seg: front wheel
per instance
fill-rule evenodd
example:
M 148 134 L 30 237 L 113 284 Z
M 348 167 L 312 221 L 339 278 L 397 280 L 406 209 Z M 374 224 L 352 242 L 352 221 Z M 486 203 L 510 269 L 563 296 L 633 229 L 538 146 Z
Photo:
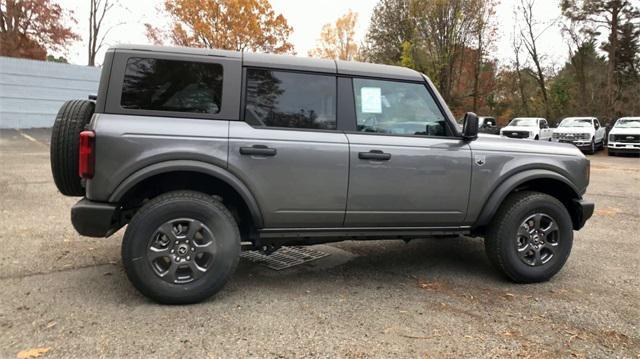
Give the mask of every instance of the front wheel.
M 148 202 L 138 211 L 129 224 L 124 237 L 122 248 L 122 258 L 127 276 L 135 287 L 146 296 L 158 302 L 168 304 L 185 304 L 198 302 L 211 296 L 220 290 L 234 272 L 239 260 L 240 250 L 240 237 L 237 225 L 232 215 L 223 204 L 206 194 L 190 191 L 176 191 L 161 195 Z
M 564 265 L 572 249 L 573 234 L 571 217 L 563 204 L 555 198 L 542 193 L 527 191 L 513 194 L 507 198 L 498 211 L 491 224 L 485 240 L 485 249 L 488 256 L 493 265 L 513 281 L 521 283 L 532 283 L 546 281 L 555 275 Z
M 595 154 L 596 150 L 595 140 L 593 138 L 590 145 L 590 147 L 586 153 L 591 155 Z

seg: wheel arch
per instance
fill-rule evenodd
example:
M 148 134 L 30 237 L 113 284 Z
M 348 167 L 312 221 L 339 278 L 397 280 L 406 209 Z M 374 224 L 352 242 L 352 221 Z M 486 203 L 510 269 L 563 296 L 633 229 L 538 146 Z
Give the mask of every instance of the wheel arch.
M 554 171 L 541 169 L 523 171 L 515 174 L 505 180 L 494 190 L 485 203 L 476 222 L 472 227 L 475 232 L 484 232 L 485 227 L 489 224 L 500 207 L 509 195 L 515 192 L 526 190 L 532 190 L 550 195 L 561 201 L 567 209 L 572 219 L 574 229 L 579 229 L 581 225 L 581 214 L 575 204 L 575 201 L 581 199 L 579 191 L 573 183 L 564 176 Z
M 191 189 L 214 195 L 229 195 L 235 200 L 239 200 L 249 214 L 253 224 L 257 228 L 263 228 L 263 217 L 257 201 L 247 186 L 237 177 L 225 169 L 215 165 L 199 161 L 187 160 L 173 160 L 153 164 L 139 170 L 129 176 L 118 185 L 109 198 L 109 202 L 123 204 L 136 196 L 144 196 L 145 191 L 157 195 L 170 190 Z

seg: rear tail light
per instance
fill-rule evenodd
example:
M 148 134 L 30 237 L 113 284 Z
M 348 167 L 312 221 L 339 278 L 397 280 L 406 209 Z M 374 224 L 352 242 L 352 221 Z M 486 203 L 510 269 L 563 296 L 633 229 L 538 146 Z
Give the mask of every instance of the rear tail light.
M 80 133 L 79 144 L 79 176 L 84 179 L 90 179 L 94 176 L 95 154 L 95 133 L 92 131 L 83 131 Z

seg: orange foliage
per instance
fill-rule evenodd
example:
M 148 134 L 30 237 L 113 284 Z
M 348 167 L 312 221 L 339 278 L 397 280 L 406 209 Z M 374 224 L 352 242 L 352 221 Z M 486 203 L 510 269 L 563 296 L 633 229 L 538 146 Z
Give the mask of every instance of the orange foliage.
M 335 25 L 329 24 L 324 25 L 321 32 L 317 47 L 308 52 L 309 56 L 329 59 L 352 60 L 356 57 L 358 51 L 358 47 L 354 37 L 358 14 L 349 10 L 348 13 L 336 20 Z
M 465 47 L 462 51 L 462 55 L 457 57 L 453 65 L 456 69 L 457 76 L 453 85 L 452 96 L 450 106 L 456 117 L 462 117 L 465 112 L 471 111 L 474 98 L 474 87 L 473 89 L 477 53 L 476 49 Z M 495 61 L 482 61 L 480 67 L 477 98 L 477 111 L 479 115 L 489 116 L 493 115 L 489 107 L 487 96 L 491 94 L 496 88 L 496 65 Z
M 174 44 L 181 46 L 214 48 L 241 51 L 245 50 L 278 53 L 287 53 L 293 51 L 293 45 L 287 39 L 293 30 L 288 24 L 283 15 L 274 13 L 268 0 L 165 0 L 164 9 L 170 16 L 172 22 L 169 31 L 157 28 L 149 24 L 145 24 L 148 39 L 155 44 L 161 44 L 168 40 Z
M 71 31 L 70 27 L 65 26 L 63 22 L 66 14 L 59 5 L 53 3 L 49 0 L 0 0 L 0 56 L 20 57 L 44 60 L 46 56 L 47 50 L 61 50 L 69 41 L 79 39 L 78 35 Z M 70 22 L 75 23 L 75 19 L 69 17 Z

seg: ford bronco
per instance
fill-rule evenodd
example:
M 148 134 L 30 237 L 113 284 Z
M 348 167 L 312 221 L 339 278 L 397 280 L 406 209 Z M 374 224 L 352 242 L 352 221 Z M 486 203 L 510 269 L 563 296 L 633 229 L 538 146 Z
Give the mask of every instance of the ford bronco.
M 270 251 L 284 245 L 302 245 L 351 239 L 405 239 L 468 235 L 484 237 L 487 257 L 505 276 L 519 283 L 547 281 L 563 267 L 571 250 L 574 231 L 582 228 L 595 206 L 582 198 L 589 182 L 589 160 L 571 144 L 528 142 L 494 136 L 478 137 L 478 117 L 472 113 L 466 114 L 462 130 L 457 128 L 453 115 L 428 77 L 405 67 L 217 50 L 121 45 L 107 50 L 97 95 L 87 100 L 67 101 L 59 111 L 52 131 L 51 162 L 54 180 L 62 195 L 84 197 L 71 208 L 71 222 L 81 236 L 108 237 L 127 224 L 122 245 L 122 260 L 127 276 L 140 292 L 160 303 L 194 303 L 217 293 L 236 269 L 242 247 Z

